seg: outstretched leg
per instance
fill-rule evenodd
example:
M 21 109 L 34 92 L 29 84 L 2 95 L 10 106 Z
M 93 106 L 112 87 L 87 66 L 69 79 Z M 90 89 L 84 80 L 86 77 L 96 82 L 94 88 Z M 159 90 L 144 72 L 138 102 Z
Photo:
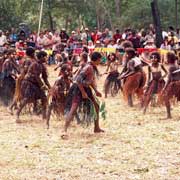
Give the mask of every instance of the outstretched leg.
M 52 103 L 48 106 L 47 115 L 47 121 L 46 122 L 48 130 L 49 128 L 49 122 L 51 114 L 51 112 L 53 108 L 53 103 Z
M 148 95 L 144 97 L 144 103 L 143 101 L 144 107 L 143 113 L 145 114 L 148 106 L 150 102 L 152 97 Z
M 28 102 L 28 101 L 27 97 L 26 99 L 22 100 L 22 102 L 21 102 L 18 110 L 17 111 L 16 116 L 16 120 L 17 124 L 19 121 L 19 117 L 22 110 Z
M 132 95 L 129 94 L 128 97 L 128 105 L 131 107 L 133 107 L 133 104 Z
M 103 132 L 105 131 L 101 129 L 99 123 L 99 105 L 96 101 L 94 97 L 93 96 L 92 101 L 93 103 L 95 108 L 96 114 L 97 115 L 95 120 L 94 121 L 94 132 L 97 133 Z
M 104 86 L 105 98 L 107 98 L 107 96 L 109 89 L 110 83 L 108 79 L 106 79 L 105 82 Z
M 44 97 L 41 99 L 42 107 L 42 117 L 44 121 L 46 119 L 46 115 L 47 111 L 46 113 L 47 107 L 47 99 L 48 98 Z
M 13 108 L 17 108 L 17 104 L 16 100 L 13 100 L 13 101 L 9 108 L 10 114 L 13 115 Z
M 167 112 L 167 117 L 168 119 L 172 118 L 171 113 L 171 109 L 170 102 L 168 97 L 166 97 L 165 100 L 165 104 Z
M 65 117 L 65 121 L 64 132 L 66 133 L 67 132 L 67 128 L 68 128 L 70 124 L 73 119 L 78 107 L 78 103 L 73 103 L 69 112 Z

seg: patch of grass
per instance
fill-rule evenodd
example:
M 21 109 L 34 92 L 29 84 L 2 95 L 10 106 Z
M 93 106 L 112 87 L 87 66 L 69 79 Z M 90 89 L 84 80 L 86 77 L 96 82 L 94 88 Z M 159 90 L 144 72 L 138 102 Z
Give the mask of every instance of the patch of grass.
M 70 138 L 66 141 L 62 140 L 60 137 L 64 124 L 64 120 L 58 121 L 56 117 L 52 117 L 50 129 L 46 129 L 45 122 L 41 120 L 41 117 L 31 116 L 26 113 L 21 116 L 21 120 L 25 122 L 21 124 L 15 124 L 15 117 L 8 114 L 6 108 L 0 106 L 0 179 L 5 180 L 21 180 L 23 179 L 32 180 L 36 179 L 41 180 L 58 180 L 58 178 L 62 180 L 91 180 L 95 179 L 102 180 L 125 180 L 142 179 L 146 180 L 151 179 L 162 180 L 160 179 L 177 180 L 180 176 L 180 141 L 179 139 L 180 135 L 179 110 L 178 106 L 173 107 L 172 116 L 173 114 L 173 120 L 161 120 L 166 116 L 165 107 L 150 107 L 145 115 L 140 111 L 137 100 L 135 100 L 135 108 L 129 108 L 120 93 L 115 98 L 110 97 L 106 99 L 100 98 L 101 101 L 106 103 L 107 116 L 105 121 L 100 117 L 100 123 L 105 132 L 101 134 L 93 134 L 93 123 L 89 128 L 85 129 L 77 125 L 74 121 L 69 129 Z M 48 67 L 51 85 L 55 80 L 57 73 L 53 71 L 53 67 Z M 105 77 L 103 76 L 98 81 L 99 88 L 103 90 L 103 84 Z M 100 67 L 100 71 L 104 72 L 104 67 Z

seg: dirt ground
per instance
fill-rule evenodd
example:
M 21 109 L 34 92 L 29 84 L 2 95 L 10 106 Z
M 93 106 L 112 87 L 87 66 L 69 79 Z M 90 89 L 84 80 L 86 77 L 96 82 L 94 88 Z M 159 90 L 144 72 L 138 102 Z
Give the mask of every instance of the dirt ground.
M 178 106 L 174 107 L 172 113 L 174 119 L 168 120 L 164 119 L 166 115 L 165 107 L 150 107 L 144 116 L 136 103 L 134 108 L 128 108 L 121 94 L 113 98 L 111 96 L 107 99 L 101 98 L 101 101 L 105 101 L 107 111 L 108 111 L 106 120 L 101 119 L 100 123 L 105 132 L 101 134 L 93 134 L 93 126 L 86 129 L 79 126 L 74 121 L 69 129 L 70 136 L 68 140 L 62 140 L 60 137 L 64 122 L 59 121 L 55 118 L 51 119 L 50 129 L 48 131 L 45 124 L 40 117 L 24 114 L 20 117 L 23 123 L 19 124 L 15 124 L 15 116 L 10 115 L 5 107 L 0 106 L 0 180 L 95 180 L 180 180 L 180 124 L 179 120 L 180 116 L 180 110 Z M 50 69 L 50 77 L 52 85 L 57 74 Z M 98 85 L 102 91 L 104 76 L 98 80 Z M 101 73 L 105 68 L 101 67 Z

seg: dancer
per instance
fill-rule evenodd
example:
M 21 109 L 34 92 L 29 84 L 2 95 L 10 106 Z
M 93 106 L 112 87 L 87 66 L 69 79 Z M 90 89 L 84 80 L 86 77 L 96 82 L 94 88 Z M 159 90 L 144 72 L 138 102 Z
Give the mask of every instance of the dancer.
M 150 66 L 148 66 L 148 85 L 145 91 L 143 102 L 144 108 L 144 113 L 145 115 L 148 106 L 150 102 L 155 94 L 160 94 L 165 84 L 164 78 L 167 76 L 167 71 L 163 65 L 163 64 L 160 63 L 161 57 L 159 53 L 157 52 L 153 52 L 152 54 L 151 52 L 150 58 L 151 62 L 152 62 Z M 164 75 L 161 74 L 164 73 Z
M 171 110 L 170 99 L 173 99 L 171 98 L 176 97 L 177 101 L 180 101 L 180 70 L 177 65 L 176 60 L 177 60 L 175 54 L 171 52 L 170 51 L 167 55 L 168 71 L 168 78 L 166 83 L 165 86 L 162 91 L 162 95 L 164 100 L 167 112 L 167 118 L 172 118 L 171 114 Z
M 145 84 L 146 80 L 146 74 L 143 72 L 141 60 L 137 57 L 136 56 L 135 50 L 132 48 L 126 48 L 125 52 L 126 62 L 127 62 L 120 76 L 120 79 L 123 79 L 123 84 L 122 89 L 123 87 L 123 93 L 126 100 L 128 100 L 128 104 L 131 108 L 133 106 L 133 102 L 132 98 L 134 94 L 138 94 L 137 95 L 141 102 L 142 101 L 143 93 L 143 88 Z
M 61 68 L 60 75 L 56 81 L 55 82 L 53 86 L 50 90 L 48 98 L 50 102 L 49 103 L 47 114 L 47 126 L 49 129 L 49 122 L 52 110 L 59 116 L 62 115 L 64 115 L 64 110 L 66 97 L 68 93 L 70 87 L 71 81 L 70 77 L 71 73 L 71 70 L 67 64 L 63 64 Z
M 106 73 L 109 73 L 105 81 L 104 86 L 105 98 L 107 98 L 107 94 L 111 91 L 111 95 L 113 96 L 118 93 L 118 92 L 121 87 L 121 82 L 119 78 L 118 80 L 119 75 L 118 68 L 118 62 L 116 61 L 116 57 L 115 53 L 111 53 L 113 54 L 108 55 L 108 59 Z
M 94 122 L 94 132 L 96 133 L 105 132 L 100 128 L 99 123 L 99 105 L 95 97 L 92 92 L 92 88 L 95 92 L 96 96 L 102 97 L 101 93 L 97 90 L 97 88 L 95 80 L 95 72 L 97 72 L 97 67 L 100 63 L 101 58 L 101 54 L 97 52 L 94 52 L 91 56 L 91 61 L 86 64 L 78 75 L 76 80 L 73 84 L 69 91 L 66 102 L 65 111 L 65 118 L 66 120 L 64 128 L 64 134 L 63 132 L 62 138 L 67 138 L 67 130 L 76 113 L 78 109 L 79 108 L 83 108 L 82 112 L 84 113 L 86 112 L 88 116 L 87 118 L 84 118 L 84 120 L 91 118 L 93 118 Z M 91 117 L 90 108 L 91 103 L 93 105 L 95 109 L 96 115 L 95 117 Z
M 22 65 L 21 70 L 21 74 L 17 77 L 16 82 L 16 87 L 14 96 L 13 101 L 10 107 L 9 108 L 10 113 L 13 114 L 13 108 L 16 107 L 17 109 L 17 105 L 19 101 L 20 102 L 22 97 L 21 96 L 21 84 L 26 75 L 31 64 L 36 61 L 35 55 L 35 51 L 34 48 L 30 47 L 26 49 L 26 56 Z
M 45 90 L 47 90 L 51 87 L 48 80 L 47 70 L 45 65 L 42 63 L 45 63 L 47 59 L 47 53 L 43 51 L 40 51 L 37 55 L 37 60 L 31 64 L 25 77 L 22 82 L 21 87 L 22 103 L 21 101 L 20 106 L 17 111 L 17 119 L 16 121 L 18 124 L 19 120 L 19 116 L 22 110 L 25 106 L 25 105 L 29 103 L 33 103 L 37 101 L 37 100 L 41 100 L 42 106 L 43 115 L 43 119 L 47 118 L 46 117 L 47 98 L 46 93 L 45 95 Z M 41 79 L 42 76 L 42 81 Z M 43 82 L 44 80 L 44 84 Z

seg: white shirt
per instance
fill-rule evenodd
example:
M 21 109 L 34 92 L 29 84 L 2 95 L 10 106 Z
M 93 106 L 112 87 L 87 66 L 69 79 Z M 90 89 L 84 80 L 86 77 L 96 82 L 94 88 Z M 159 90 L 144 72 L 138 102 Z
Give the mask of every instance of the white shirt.
M 142 64 L 142 63 L 140 59 L 141 58 L 135 57 L 131 60 L 133 60 L 135 64 L 134 63 L 134 67 L 136 67 Z
M 57 44 L 58 46 L 61 42 L 61 40 L 60 36 L 53 36 L 52 40 L 53 38 L 53 42 L 54 44 L 52 48 L 53 50 L 57 50 L 56 46 L 57 48 Z
M 0 38 L 0 46 L 3 46 L 7 41 L 5 34 L 4 36 L 3 34 Z
M 37 40 L 38 47 L 39 46 L 44 46 L 45 42 L 45 37 L 41 38 L 42 37 L 38 37 Z
M 81 40 L 86 39 L 87 39 L 87 33 L 85 32 L 84 31 L 81 35 Z

